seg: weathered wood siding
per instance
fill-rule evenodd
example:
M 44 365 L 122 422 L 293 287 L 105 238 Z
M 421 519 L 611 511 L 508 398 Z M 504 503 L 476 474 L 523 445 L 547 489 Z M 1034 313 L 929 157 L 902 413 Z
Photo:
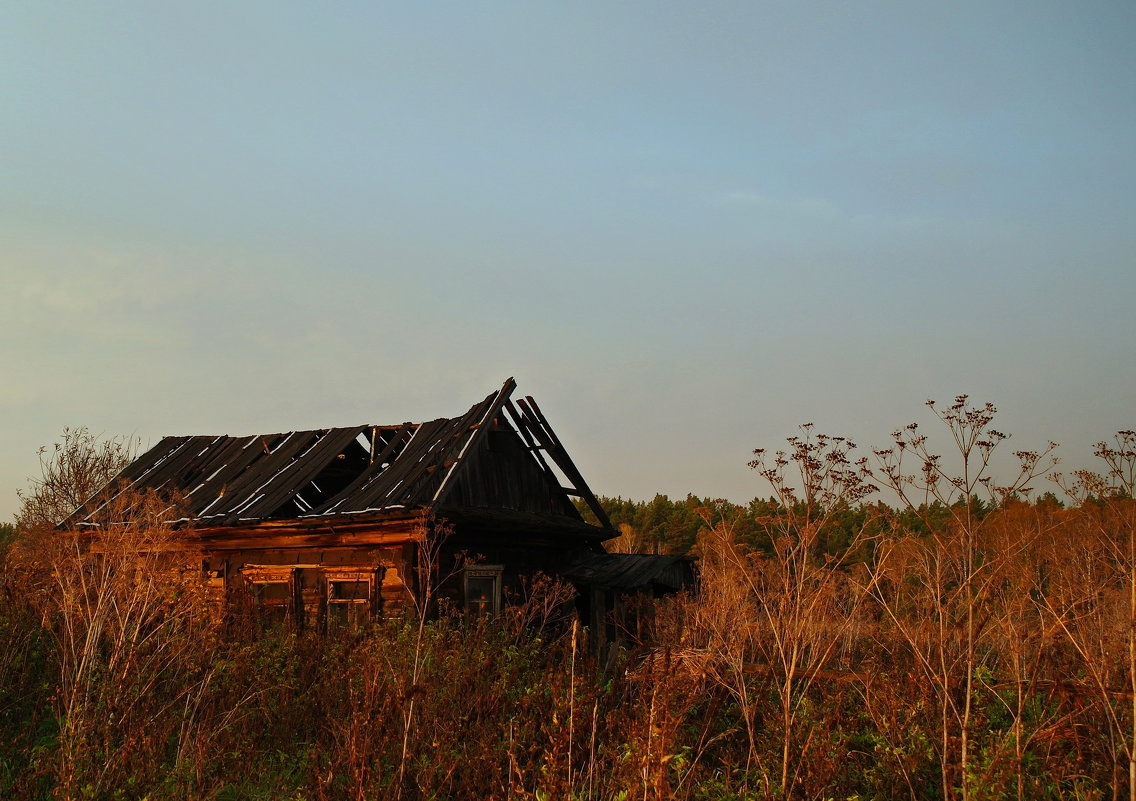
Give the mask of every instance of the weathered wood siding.
M 331 605 L 335 603 L 331 582 L 367 582 L 370 588 L 360 609 L 351 609 L 352 617 L 396 614 L 405 609 L 409 601 L 408 577 L 413 574 L 414 543 L 389 546 L 321 549 L 302 548 L 280 549 L 247 549 L 216 551 L 204 554 L 203 567 L 214 580 L 223 583 L 224 593 L 231 611 L 241 614 L 257 614 L 256 587 L 260 584 L 277 584 L 287 582 L 289 596 L 285 602 L 275 601 L 286 609 L 286 618 L 301 627 L 318 630 L 327 625 Z

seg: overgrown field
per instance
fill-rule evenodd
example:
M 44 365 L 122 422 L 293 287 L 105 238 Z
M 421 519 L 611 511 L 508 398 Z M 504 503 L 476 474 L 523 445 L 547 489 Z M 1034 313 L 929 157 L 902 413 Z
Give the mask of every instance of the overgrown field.
M 1069 477 L 1065 504 L 1050 496 L 1031 502 L 1031 483 L 1049 468 L 1044 454 L 1019 452 L 1022 474 L 999 489 L 983 479 L 998 436 L 962 402 L 944 421 L 961 435 L 959 472 L 948 473 L 909 428 L 869 466 L 853 458 L 851 442 L 806 433 L 781 454 L 757 454 L 755 464 L 775 493 L 756 521 L 724 505 L 705 507 L 695 545 L 701 576 L 700 592 L 647 604 L 621 622 L 638 638 L 597 653 L 588 633 L 573 623 L 565 586 L 541 580 L 496 620 L 468 619 L 441 609 L 321 635 L 218 622 L 192 577 L 160 569 L 164 525 L 151 514 L 94 560 L 72 539 L 24 530 L 5 545 L 0 599 L 0 797 L 27 799 L 985 799 L 1132 798 L 1136 753 L 1136 503 L 1132 499 L 1136 436 L 1129 431 L 1097 449 L 1105 470 Z M 896 509 L 864 500 L 882 486 L 911 501 Z

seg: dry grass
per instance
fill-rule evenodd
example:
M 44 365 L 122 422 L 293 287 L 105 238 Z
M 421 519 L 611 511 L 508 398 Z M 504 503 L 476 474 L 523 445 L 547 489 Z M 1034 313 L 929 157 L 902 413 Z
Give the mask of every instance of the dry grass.
M 1087 491 L 1072 508 L 1005 497 L 992 512 L 957 503 L 937 519 L 895 515 L 834 548 L 828 535 L 844 500 L 854 502 L 866 473 L 849 468 L 849 442 L 808 436 L 766 470 L 787 494 L 786 468 L 812 469 L 808 498 L 786 498 L 770 548 L 755 552 L 739 544 L 730 520 L 709 515 L 700 542 L 702 591 L 658 602 L 640 615 L 645 634 L 610 666 L 593 661 L 587 634 L 566 614 L 570 589 L 543 577 L 526 585 L 505 614 L 492 621 L 435 613 L 424 596 L 419 613 L 316 637 L 279 628 L 263 632 L 216 629 L 195 574 L 166 560 L 165 502 L 153 496 L 123 498 L 95 540 L 27 528 L 3 556 L 0 595 L 0 797 L 26 799 L 509 799 L 1000 799 L 1131 798 L 1136 725 L 1136 504 L 1113 482 L 1079 477 Z M 1136 455 L 1122 442 L 1113 452 L 1121 478 Z

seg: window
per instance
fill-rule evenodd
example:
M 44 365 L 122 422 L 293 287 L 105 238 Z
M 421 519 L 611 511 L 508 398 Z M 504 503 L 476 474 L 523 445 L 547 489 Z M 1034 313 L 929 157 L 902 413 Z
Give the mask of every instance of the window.
M 329 600 L 334 603 L 357 603 L 369 601 L 370 596 L 370 580 L 334 580 L 329 583 Z
M 254 594 L 260 606 L 287 606 L 291 595 L 289 581 L 267 581 L 265 582 L 255 582 L 254 587 Z
M 258 619 L 262 625 L 269 625 L 286 621 L 293 611 L 295 591 L 295 571 L 291 569 L 279 569 L 247 568 L 241 571 L 249 584 L 252 600 L 252 605 Z
M 500 612 L 501 604 L 501 584 L 503 565 L 478 565 L 465 568 L 463 572 L 463 587 L 466 613 L 475 616 L 491 616 Z
M 364 623 L 370 616 L 372 609 L 372 601 L 376 574 L 374 570 L 352 569 L 325 569 L 327 592 L 327 615 L 329 625 L 356 624 Z

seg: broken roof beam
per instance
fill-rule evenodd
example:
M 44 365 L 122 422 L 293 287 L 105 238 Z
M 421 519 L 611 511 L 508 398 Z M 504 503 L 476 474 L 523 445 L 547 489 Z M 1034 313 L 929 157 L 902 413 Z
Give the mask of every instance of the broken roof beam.
M 508 401 L 516 386 L 515 380 L 511 377 L 506 380 L 501 388 L 487 405 L 484 413 L 477 416 L 475 424 L 467 420 L 462 420 L 469 426 L 464 443 L 454 462 L 439 485 L 432 499 L 431 504 L 436 507 L 444 497 L 449 488 L 453 485 L 453 480 L 456 472 L 460 471 L 465 456 L 479 439 L 484 436 L 490 421 L 499 414 L 501 409 Z M 477 409 L 476 405 L 466 416 L 467 418 Z
M 523 411 L 525 423 L 544 450 L 574 487 L 578 496 L 584 499 L 602 526 L 607 529 L 614 530 L 612 523 L 574 464 L 533 398 L 527 395 L 524 399 L 518 399 L 517 404 Z
M 547 450 L 535 440 L 533 435 L 529 428 L 527 421 L 510 399 L 503 407 L 522 439 L 526 447 L 533 455 L 542 470 L 552 485 L 560 486 L 560 479 L 548 464 L 542 452 Z

